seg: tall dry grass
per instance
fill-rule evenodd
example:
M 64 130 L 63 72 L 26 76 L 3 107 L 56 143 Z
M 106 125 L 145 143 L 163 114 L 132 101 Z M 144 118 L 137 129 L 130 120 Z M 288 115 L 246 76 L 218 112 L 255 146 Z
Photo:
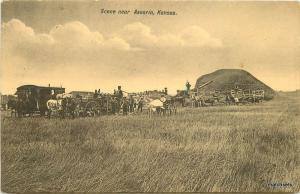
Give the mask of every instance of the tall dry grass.
M 265 191 L 299 191 L 300 173 L 300 145 L 299 141 L 300 133 L 300 97 L 296 95 L 278 96 L 275 100 L 258 105 L 246 106 L 208 107 L 196 109 L 180 109 L 176 116 L 158 117 L 149 118 L 145 115 L 123 116 L 106 116 L 95 118 L 81 118 L 73 120 L 67 119 L 25 118 L 20 119 L 2 117 L 1 147 L 2 185 L 2 191 L 9 192 L 67 192 L 76 191 L 81 192 L 189 192 L 207 192 L 212 191 L 233 192 L 246 191 L 250 192 Z M 273 187 L 269 183 L 289 183 L 293 186 L 283 187 Z

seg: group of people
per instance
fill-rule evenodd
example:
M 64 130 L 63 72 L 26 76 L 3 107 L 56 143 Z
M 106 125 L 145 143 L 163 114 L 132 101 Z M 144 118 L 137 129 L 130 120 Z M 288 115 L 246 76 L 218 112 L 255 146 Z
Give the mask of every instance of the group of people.
M 112 105 L 112 110 L 113 114 L 119 113 L 122 108 L 123 114 L 123 115 L 127 115 L 128 113 L 132 113 L 136 111 L 138 112 L 142 112 L 143 108 L 144 100 L 143 102 L 143 97 L 134 98 L 132 94 L 127 97 L 124 96 L 124 91 L 122 91 L 121 86 L 118 86 L 118 90 L 114 92 L 114 97 L 115 95 Z
M 133 96 L 129 96 L 129 98 L 123 97 L 120 108 L 122 108 L 123 114 L 123 115 L 127 115 L 128 113 L 141 112 L 143 111 L 143 106 L 144 104 L 143 97 L 135 98 Z M 119 110 L 117 112 L 121 110 L 119 108 Z
M 99 88 L 98 90 L 96 89 L 94 93 L 94 94 L 93 98 L 96 99 L 94 98 L 98 98 L 102 96 L 101 91 Z
M 122 110 L 123 115 L 128 115 L 126 114 L 137 112 L 141 112 L 143 111 L 144 101 L 143 96 L 139 97 L 128 94 L 126 98 L 124 94 L 128 92 L 123 91 L 121 87 L 119 85 L 117 90 L 114 90 L 114 93 L 111 98 L 111 108 L 112 114 L 119 114 L 121 111 Z M 100 92 L 100 89 L 96 90 L 95 89 L 94 98 L 100 98 L 103 96 Z

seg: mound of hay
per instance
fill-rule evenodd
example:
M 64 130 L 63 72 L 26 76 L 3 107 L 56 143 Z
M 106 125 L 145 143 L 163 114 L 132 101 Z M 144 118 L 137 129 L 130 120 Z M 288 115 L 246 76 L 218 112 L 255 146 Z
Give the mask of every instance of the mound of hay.
M 222 91 L 229 91 L 237 88 L 245 90 L 249 89 L 252 90 L 264 90 L 265 92 L 265 99 L 271 99 L 275 96 L 275 91 L 271 88 L 256 78 L 248 72 L 244 70 L 236 69 L 221 69 L 216 71 L 209 74 L 204 75 L 198 78 L 195 85 L 195 89 L 204 84 L 210 81 L 214 81 L 200 89 L 202 91 L 206 92 L 217 91 L 215 90 Z

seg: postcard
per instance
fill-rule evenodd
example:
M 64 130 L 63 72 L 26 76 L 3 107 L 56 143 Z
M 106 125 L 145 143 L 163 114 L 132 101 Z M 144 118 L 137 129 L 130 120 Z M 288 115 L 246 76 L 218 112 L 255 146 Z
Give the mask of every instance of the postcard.
M 241 1 L 147 0 L 51 1 L 27 1 L 15 0 L 1 2 L 1 69 L 0 73 L 1 109 L 1 191 L 7 193 L 80 192 L 84 193 L 127 192 L 143 193 L 148 192 L 296 192 L 300 190 L 300 3 L 293 1 Z

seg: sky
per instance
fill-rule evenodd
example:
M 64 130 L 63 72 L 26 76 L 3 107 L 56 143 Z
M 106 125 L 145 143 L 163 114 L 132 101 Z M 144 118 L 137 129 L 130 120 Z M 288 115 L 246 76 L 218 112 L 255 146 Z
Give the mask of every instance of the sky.
M 194 86 L 197 78 L 218 69 L 244 69 L 274 89 L 288 91 L 300 89 L 300 5 L 296 2 L 249 2 L 217 1 L 213 2 L 199 1 L 137 1 L 131 0 L 119 1 L 112 0 L 106 1 L 7 1 L 1 4 L 1 54 L 0 89 L 1 93 L 14 93 L 18 86 L 27 84 L 61 86 L 65 87 L 69 91 L 75 90 L 92 91 L 99 88 L 105 92 L 111 92 L 120 84 L 125 91 L 132 92 L 168 88 L 171 93 L 175 93 L 179 89 L 184 89 L 187 79 Z M 133 14 L 134 9 L 141 10 L 156 10 L 174 11 L 177 15 L 137 15 Z M 112 10 L 131 10 L 129 15 L 119 15 L 101 14 L 101 9 Z

